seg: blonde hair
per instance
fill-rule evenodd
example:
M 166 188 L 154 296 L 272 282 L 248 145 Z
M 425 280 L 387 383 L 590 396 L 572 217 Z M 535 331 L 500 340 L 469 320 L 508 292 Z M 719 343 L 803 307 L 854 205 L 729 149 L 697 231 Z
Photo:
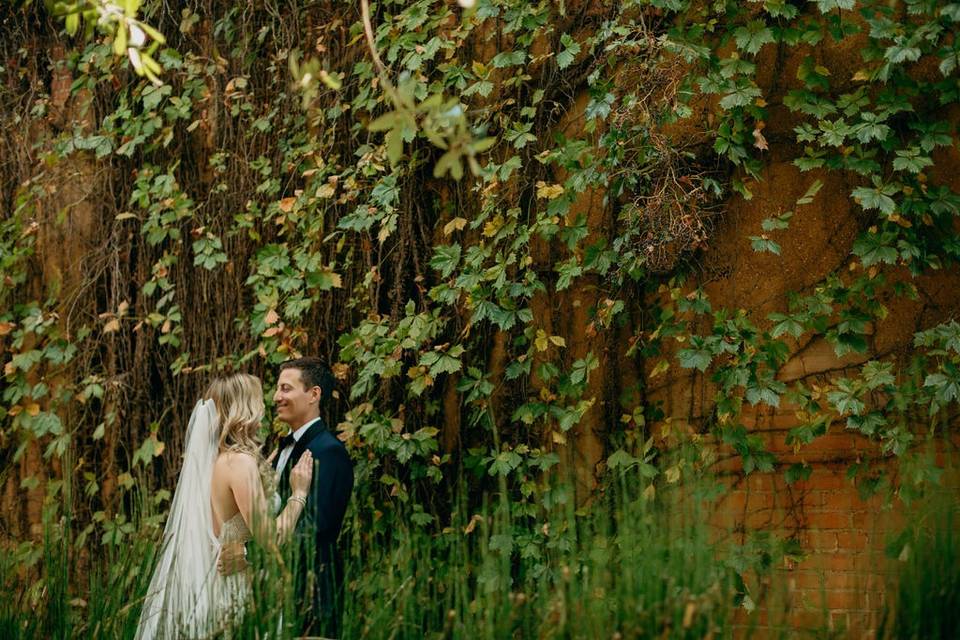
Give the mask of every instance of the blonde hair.
M 220 453 L 228 451 L 243 451 L 253 455 L 259 459 L 262 442 L 259 435 L 259 431 L 265 412 L 261 381 L 254 376 L 243 373 L 236 373 L 227 376 L 216 378 L 211 382 L 204 396 L 214 402 L 220 421 L 219 448 Z
M 204 397 L 214 402 L 219 418 L 219 454 L 230 451 L 243 452 L 253 456 L 256 460 L 262 485 L 268 495 L 275 489 L 275 485 L 271 467 L 263 457 L 261 451 L 262 441 L 259 432 L 265 413 L 262 384 L 259 378 L 246 373 L 236 373 L 214 379 L 207 388 Z

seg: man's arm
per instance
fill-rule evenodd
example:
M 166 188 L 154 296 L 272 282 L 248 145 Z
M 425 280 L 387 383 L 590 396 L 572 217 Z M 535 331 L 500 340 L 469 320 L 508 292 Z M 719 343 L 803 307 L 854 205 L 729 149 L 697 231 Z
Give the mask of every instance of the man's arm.
M 335 446 L 322 449 L 314 453 L 314 475 L 310 494 L 307 501 L 307 518 L 315 528 L 316 543 L 333 543 L 339 532 L 353 486 L 353 464 L 344 448 Z

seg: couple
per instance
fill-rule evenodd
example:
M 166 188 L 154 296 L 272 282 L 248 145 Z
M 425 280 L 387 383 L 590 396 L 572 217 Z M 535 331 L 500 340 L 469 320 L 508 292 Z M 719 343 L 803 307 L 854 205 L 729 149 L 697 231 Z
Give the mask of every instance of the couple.
M 309 556 L 296 563 L 297 605 L 303 618 L 302 635 L 337 635 L 343 560 L 335 547 L 353 485 L 353 465 L 342 443 L 333 436 L 320 416 L 320 404 L 331 400 L 334 384 L 332 375 L 319 358 L 300 358 L 282 363 L 274 398 L 279 419 L 292 429 L 268 461 L 263 459 L 258 435 L 265 412 L 261 380 L 248 374 L 235 374 L 214 380 L 193 410 L 188 428 L 183 466 L 166 524 L 159 559 L 144 602 L 136 639 L 203 638 L 217 635 L 239 620 L 252 593 L 251 574 L 245 562 L 245 543 L 252 538 L 268 551 L 276 551 L 280 543 L 292 543 L 295 549 L 309 549 Z

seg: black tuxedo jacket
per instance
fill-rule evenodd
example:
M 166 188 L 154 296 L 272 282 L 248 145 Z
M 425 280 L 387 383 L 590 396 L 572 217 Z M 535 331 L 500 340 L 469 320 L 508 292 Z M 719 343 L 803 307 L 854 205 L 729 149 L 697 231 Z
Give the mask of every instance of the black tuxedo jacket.
M 306 615 L 313 631 L 319 629 L 326 633 L 335 632 L 339 615 L 343 573 L 342 557 L 337 548 L 337 541 L 354 483 L 353 465 L 344 445 L 331 433 L 322 419 L 318 419 L 296 443 L 279 479 L 279 493 L 284 503 L 291 493 L 289 479 L 292 468 L 307 449 L 312 453 L 314 466 L 312 483 L 306 506 L 297 523 L 294 536 L 299 557 L 295 562 L 299 593 L 302 597 Z M 303 593 L 311 584 L 306 574 L 314 573 L 312 594 Z

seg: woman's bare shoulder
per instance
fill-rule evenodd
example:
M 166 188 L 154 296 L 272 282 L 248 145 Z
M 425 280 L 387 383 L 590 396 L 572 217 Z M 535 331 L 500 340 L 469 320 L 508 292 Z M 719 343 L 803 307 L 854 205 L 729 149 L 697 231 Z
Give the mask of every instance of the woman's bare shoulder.
M 215 463 L 215 470 L 226 473 L 256 471 L 258 468 L 258 461 L 255 455 L 249 452 L 236 450 L 228 450 L 219 454 Z

